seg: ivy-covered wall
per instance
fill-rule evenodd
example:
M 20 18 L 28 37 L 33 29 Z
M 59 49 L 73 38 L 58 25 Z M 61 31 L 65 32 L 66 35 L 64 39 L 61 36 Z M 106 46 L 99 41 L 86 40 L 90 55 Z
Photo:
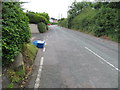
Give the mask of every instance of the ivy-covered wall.
M 22 3 L 16 2 L 3 2 L 2 5 L 3 9 L 2 7 L 2 20 L 3 18 L 2 25 L 3 25 L 2 28 L 2 52 L 3 50 L 2 59 L 2 64 L 5 65 L 10 65 L 13 61 L 14 63 L 14 57 L 18 55 L 18 54 L 21 50 L 22 47 L 24 43 L 26 43 L 30 42 L 31 33 L 30 32 L 29 24 L 29 20 L 25 13 L 24 14 L 23 10 L 20 5 Z

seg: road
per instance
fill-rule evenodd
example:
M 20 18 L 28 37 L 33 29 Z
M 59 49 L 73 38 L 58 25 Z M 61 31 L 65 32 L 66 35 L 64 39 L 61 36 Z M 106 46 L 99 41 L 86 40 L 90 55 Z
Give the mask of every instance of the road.
M 46 41 L 46 44 L 44 50 L 40 49 L 41 53 L 42 54 L 37 56 L 39 56 L 40 66 L 38 69 L 38 74 L 37 72 L 35 87 L 44 88 L 117 88 L 118 86 L 118 71 L 119 73 L 118 64 L 118 44 L 112 41 L 101 39 L 81 32 L 75 31 L 61 27 L 54 25 L 49 26 L 49 31 L 43 34 L 38 34 L 36 33 L 32 34 L 32 40 L 40 39 Z

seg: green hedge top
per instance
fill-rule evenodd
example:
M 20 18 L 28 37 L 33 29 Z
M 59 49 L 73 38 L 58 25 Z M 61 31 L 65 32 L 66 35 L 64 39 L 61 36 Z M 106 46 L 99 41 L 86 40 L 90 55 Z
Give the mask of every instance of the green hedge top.
M 43 14 L 40 13 L 28 12 L 25 14 L 28 16 L 30 24 L 31 23 L 37 24 L 41 22 L 42 22 L 46 24 L 47 25 L 49 21 L 48 17 Z

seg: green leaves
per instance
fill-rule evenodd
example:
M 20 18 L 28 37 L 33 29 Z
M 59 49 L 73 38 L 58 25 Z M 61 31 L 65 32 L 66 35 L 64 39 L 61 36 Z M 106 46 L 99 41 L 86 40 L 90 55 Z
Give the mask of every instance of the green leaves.
M 103 8 L 100 8 L 95 17 L 96 18 L 95 23 L 97 26 L 98 27 L 94 28 L 95 34 L 97 36 L 103 36 L 104 35 L 109 36 L 110 34 L 110 37 L 112 33 L 113 35 L 111 36 L 116 35 L 116 31 L 114 30 L 117 30 L 117 26 L 119 22 L 117 21 L 116 23 L 116 19 L 119 20 L 115 17 L 117 17 L 117 14 L 115 9 L 107 8 L 101 7 Z M 114 38 L 118 39 L 116 37 L 116 36 Z
M 38 26 L 37 24 L 39 32 L 42 33 L 46 32 L 47 29 L 45 24 L 42 22 L 40 23 L 38 23 Z
M 58 25 L 63 26 L 61 27 L 66 27 L 67 28 L 68 27 L 68 23 L 67 19 L 62 18 L 59 22 Z
M 49 17 L 47 13 L 37 13 L 31 12 L 27 12 L 26 15 L 28 16 L 30 24 L 31 23 L 37 24 L 41 22 L 42 22 L 46 24 L 47 25 L 49 21 Z
M 20 3 L 18 2 L 14 3 L 16 2 L 3 2 L 3 10 L 2 15 L 3 13 L 2 18 L 3 18 L 2 25 L 3 25 L 2 30 L 2 43 L 3 57 L 2 55 L 3 59 L 3 65 L 8 65 L 13 62 L 14 62 L 14 57 L 18 55 L 18 54 L 21 50 L 23 43 L 30 42 L 31 33 L 30 32 L 29 24 L 29 20 L 25 13 L 22 10 L 20 6 Z

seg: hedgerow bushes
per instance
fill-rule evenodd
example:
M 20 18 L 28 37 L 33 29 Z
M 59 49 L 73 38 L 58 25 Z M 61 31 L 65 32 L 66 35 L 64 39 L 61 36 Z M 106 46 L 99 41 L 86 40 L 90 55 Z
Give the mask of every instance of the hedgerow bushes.
M 93 30 L 93 26 L 95 22 L 94 17 L 96 14 L 96 10 L 89 7 L 88 8 L 84 8 L 86 9 L 80 13 L 82 14 L 77 15 L 71 22 L 71 28 L 79 30 L 78 29 L 81 31 L 88 32 L 92 32 Z
M 29 24 L 29 20 L 25 13 L 23 12 L 19 2 L 3 2 L 2 17 L 3 21 L 2 22 L 3 27 L 2 28 L 2 47 L 3 55 L 2 53 L 3 62 L 2 60 L 3 65 L 8 65 L 12 63 L 13 61 L 14 63 L 14 57 L 18 55 L 19 51 L 20 52 L 23 45 L 23 43 L 27 43 L 30 42 L 30 37 L 31 37 L 29 25 L 27 24 Z
M 113 40 L 118 41 L 118 36 L 120 36 L 120 34 L 118 32 L 120 31 L 119 27 L 120 29 L 118 14 L 118 10 L 109 8 L 100 8 L 95 17 L 93 18 L 97 19 L 95 21 L 96 27 L 92 30 L 94 30 L 94 34 L 97 36 L 104 36 L 105 35 L 109 37 Z
M 112 40 L 119 42 L 120 42 L 120 28 L 119 30 L 120 26 L 119 24 L 120 20 L 119 15 L 120 11 L 119 8 L 120 10 L 119 4 L 120 6 L 120 2 L 98 2 L 94 3 L 86 2 L 74 2 L 70 7 L 69 11 L 68 12 L 68 16 L 66 20 L 63 20 L 59 22 L 59 26 L 60 25 L 64 27 L 66 27 L 66 25 L 68 25 L 67 27 L 71 29 L 74 29 L 89 33 L 90 33 L 98 37 L 99 37 L 103 36 L 108 37 Z
M 63 27 L 67 27 L 66 28 L 68 27 L 68 23 L 67 19 L 64 18 L 60 20 L 58 24 L 59 25 Z

